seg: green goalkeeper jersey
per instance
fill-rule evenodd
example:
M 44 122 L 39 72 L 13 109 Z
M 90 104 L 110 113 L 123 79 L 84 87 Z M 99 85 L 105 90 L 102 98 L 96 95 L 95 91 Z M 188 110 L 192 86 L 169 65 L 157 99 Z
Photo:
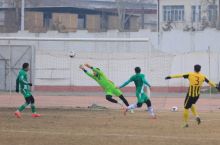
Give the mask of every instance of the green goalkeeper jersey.
M 100 70 L 96 68 L 92 67 L 92 69 L 95 73 L 96 71 L 96 75 L 94 75 L 91 73 L 85 70 L 84 71 L 87 75 L 94 79 L 103 89 L 106 95 L 112 95 L 112 96 L 114 95 L 118 97 L 121 95 L 122 95 L 122 94 L 121 90 L 117 88 L 113 82 L 109 80 L 105 74 Z
M 85 71 L 85 73 L 96 81 L 103 89 L 110 88 L 116 88 L 115 84 L 107 78 L 107 77 L 102 71 L 98 69 L 93 67 L 92 70 L 97 73 L 97 75 L 93 75 L 93 74 L 87 71 Z
M 27 73 L 25 70 L 21 69 L 18 74 L 16 81 L 16 89 L 19 90 L 20 90 L 20 92 L 24 95 L 25 99 L 26 97 L 30 97 L 31 95 L 30 91 L 31 92 L 28 80 Z

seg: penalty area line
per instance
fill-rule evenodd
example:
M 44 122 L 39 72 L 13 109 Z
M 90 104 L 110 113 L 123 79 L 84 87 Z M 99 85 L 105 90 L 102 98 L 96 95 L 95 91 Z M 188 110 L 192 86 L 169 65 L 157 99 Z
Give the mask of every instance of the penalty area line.
M 112 133 L 99 133 L 101 134 L 95 133 L 82 133 L 64 132 L 46 131 L 40 130 L 36 131 L 30 130 L 7 130 L 1 129 L 3 130 L 0 130 L 1 133 L 26 133 L 31 134 L 29 133 L 35 134 L 50 135 L 54 135 L 77 136 L 86 136 L 93 137 L 97 136 L 110 137 L 123 137 L 144 138 L 152 138 L 174 140 L 199 140 L 208 141 L 208 140 L 220 141 L 220 138 L 205 138 L 197 136 L 186 137 L 182 137 L 162 135 L 142 134 L 130 134 Z

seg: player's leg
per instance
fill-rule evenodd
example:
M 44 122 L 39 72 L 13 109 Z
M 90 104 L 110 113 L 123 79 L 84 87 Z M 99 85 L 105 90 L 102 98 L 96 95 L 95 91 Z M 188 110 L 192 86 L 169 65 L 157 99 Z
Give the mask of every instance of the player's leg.
M 142 107 L 143 102 L 144 102 L 141 98 L 141 93 L 137 92 L 136 91 L 137 100 L 138 102 L 134 104 L 129 105 L 125 111 L 124 112 L 125 116 L 126 114 L 126 112 L 130 110 L 134 110 L 134 109 Z
M 30 103 L 31 102 L 30 97 L 26 97 L 25 100 L 26 102 L 17 109 L 15 113 L 14 113 L 17 118 L 21 118 L 21 113 Z
M 147 102 L 145 102 L 147 106 L 147 109 L 146 109 L 153 118 L 156 119 L 156 113 L 155 115 L 154 110 L 152 106 L 151 101 L 148 97 L 146 101 Z
M 144 103 L 133 103 L 135 104 L 130 104 L 124 111 L 124 115 L 126 115 L 127 111 L 131 111 L 135 109 L 138 108 L 142 107 L 142 104 Z M 131 112 L 131 113 L 132 113 L 133 112 Z
M 106 95 L 106 100 L 107 100 L 113 103 L 118 103 L 118 101 L 112 98 L 112 95 Z
M 146 109 L 149 113 L 155 120 L 156 116 L 154 112 L 154 110 L 152 106 L 151 102 L 149 98 L 145 93 L 146 92 L 142 92 L 141 97 L 141 101 L 144 101 L 146 103 L 147 107 L 147 109 Z
M 142 105 L 144 102 L 143 98 L 141 96 L 141 91 L 138 91 L 136 90 L 137 103 L 129 105 L 125 110 L 124 113 L 126 116 L 126 112 L 130 110 L 135 110 L 133 109 L 138 108 L 142 107 Z
M 31 94 L 30 98 L 31 108 L 32 113 L 32 117 L 40 117 L 41 115 L 36 113 L 35 100 L 33 96 Z
M 201 122 L 201 120 L 197 111 L 196 106 L 197 105 L 195 105 L 197 101 L 199 98 L 199 96 L 195 96 L 197 97 L 193 97 L 192 103 L 191 110 L 193 114 L 196 118 L 196 120 L 198 124 L 198 126 Z
M 123 95 L 120 95 L 119 97 L 128 108 L 129 104 L 128 102 Z
M 189 108 L 191 108 L 192 104 L 192 97 L 187 94 L 187 95 L 184 102 L 184 110 L 183 115 L 184 125 L 183 126 L 184 128 L 190 126 L 188 125 L 189 115 Z
M 116 88 L 112 88 L 110 91 L 112 92 L 112 94 L 120 98 L 126 106 L 129 106 L 129 103 L 128 102 L 123 95 L 123 94 L 120 89 Z M 119 101 L 119 103 L 120 103 L 120 102 Z M 122 104 L 122 103 L 121 102 L 121 104 Z
M 106 100 L 111 101 L 109 102 L 115 103 L 120 105 L 122 109 L 124 109 L 123 104 L 120 102 L 112 98 L 112 94 L 110 93 L 109 92 L 106 96 Z
M 129 105 L 127 108 L 127 110 L 129 110 L 141 107 L 144 101 L 142 100 L 141 96 L 141 92 L 140 91 L 136 91 L 137 103 Z

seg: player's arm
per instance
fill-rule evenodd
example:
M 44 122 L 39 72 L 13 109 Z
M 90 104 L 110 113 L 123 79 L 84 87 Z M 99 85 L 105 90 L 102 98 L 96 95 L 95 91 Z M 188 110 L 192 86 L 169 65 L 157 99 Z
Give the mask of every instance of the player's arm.
M 83 66 L 84 65 L 80 65 L 79 68 L 84 71 L 84 73 L 88 75 L 89 77 L 94 78 L 94 75 L 93 74 L 88 72 Z
M 131 82 L 133 81 L 132 76 L 130 79 L 125 82 L 121 85 L 120 84 L 119 88 L 122 88 L 126 86 Z
M 219 89 L 217 85 L 213 82 L 209 80 L 205 77 L 205 82 L 211 86 L 212 87 L 217 87 L 215 88 Z
M 22 75 L 19 77 L 19 81 L 26 85 L 32 86 L 32 83 L 27 82 L 24 78 L 26 76 Z
M 189 76 L 189 74 L 175 74 L 177 75 L 172 75 L 165 77 L 166 81 L 167 79 L 176 78 L 183 78 L 187 79 Z
M 151 88 L 151 86 L 145 78 L 144 76 L 143 78 L 143 83 L 146 85 L 150 88 Z
M 98 69 L 88 64 L 84 64 L 85 66 L 91 69 L 98 74 L 102 74 L 102 72 Z
M 18 94 L 19 90 L 19 77 L 17 77 L 16 82 L 16 91 Z

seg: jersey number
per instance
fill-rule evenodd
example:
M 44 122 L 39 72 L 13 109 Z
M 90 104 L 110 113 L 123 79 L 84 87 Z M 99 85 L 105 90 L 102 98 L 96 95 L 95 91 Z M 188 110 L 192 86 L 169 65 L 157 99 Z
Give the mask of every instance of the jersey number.
M 197 76 L 195 76 L 196 78 L 195 82 L 196 80 L 196 84 L 194 85 L 199 85 L 199 77 Z

